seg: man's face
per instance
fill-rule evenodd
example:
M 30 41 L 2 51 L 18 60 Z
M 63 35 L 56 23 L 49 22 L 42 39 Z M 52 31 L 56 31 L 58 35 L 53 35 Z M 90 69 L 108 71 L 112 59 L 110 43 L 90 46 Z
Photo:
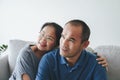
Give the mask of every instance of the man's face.
M 77 27 L 69 24 L 67 24 L 67 26 L 66 24 L 62 33 L 62 35 L 60 41 L 60 55 L 61 55 L 67 58 L 74 58 L 72 59 L 79 57 L 80 54 L 83 48 L 84 44 L 82 44 L 82 27 L 78 26 Z

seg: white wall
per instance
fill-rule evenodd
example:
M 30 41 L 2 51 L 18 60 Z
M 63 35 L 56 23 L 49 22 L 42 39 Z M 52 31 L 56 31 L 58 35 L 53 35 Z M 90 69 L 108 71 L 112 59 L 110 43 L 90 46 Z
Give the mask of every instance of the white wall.
M 37 36 L 41 26 L 44 22 L 50 21 L 54 21 L 58 23 L 63 26 L 68 21 L 72 19 L 80 19 L 84 21 L 88 24 L 91 29 L 92 34 L 91 32 L 90 42 L 91 40 L 90 46 L 94 48 L 95 47 L 99 45 L 120 45 L 120 35 L 119 37 L 120 31 L 119 33 L 120 27 L 120 0 L 0 0 L 0 43 L 9 43 L 7 42 L 11 39 L 21 39 L 25 40 L 36 41 Z

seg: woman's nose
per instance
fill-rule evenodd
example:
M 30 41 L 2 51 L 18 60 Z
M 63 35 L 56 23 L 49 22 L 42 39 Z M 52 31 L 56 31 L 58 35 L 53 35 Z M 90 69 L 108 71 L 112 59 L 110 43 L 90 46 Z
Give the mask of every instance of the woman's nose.
M 46 37 L 44 35 L 43 38 L 42 36 L 40 40 L 44 42 L 46 42 Z

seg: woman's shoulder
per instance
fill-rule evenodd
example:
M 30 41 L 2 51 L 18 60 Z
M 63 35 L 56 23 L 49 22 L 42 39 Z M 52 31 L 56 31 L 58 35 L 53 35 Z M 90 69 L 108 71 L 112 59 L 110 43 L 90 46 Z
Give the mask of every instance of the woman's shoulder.
M 28 55 L 31 55 L 33 53 L 30 47 L 32 45 L 26 44 L 20 51 L 18 57 L 23 58 L 29 58 L 30 56 Z

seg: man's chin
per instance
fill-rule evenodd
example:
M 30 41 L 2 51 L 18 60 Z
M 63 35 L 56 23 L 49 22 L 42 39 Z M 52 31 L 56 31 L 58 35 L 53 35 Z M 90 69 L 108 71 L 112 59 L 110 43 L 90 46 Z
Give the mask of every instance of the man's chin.
M 63 52 L 64 51 L 60 50 L 60 55 L 63 56 Z
M 66 53 L 61 51 L 60 54 L 61 56 L 66 57 L 67 56 Z

